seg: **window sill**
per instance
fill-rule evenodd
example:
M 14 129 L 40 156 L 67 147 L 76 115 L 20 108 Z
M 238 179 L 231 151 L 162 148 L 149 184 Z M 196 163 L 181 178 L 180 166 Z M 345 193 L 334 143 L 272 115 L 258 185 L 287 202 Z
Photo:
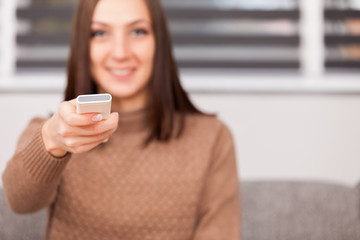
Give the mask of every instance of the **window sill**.
M 260 73 L 256 74 L 252 73 L 241 72 L 233 70 L 209 70 L 205 71 L 193 70 L 183 70 L 180 75 L 185 89 L 191 93 L 220 93 L 248 93 L 291 94 L 295 93 L 304 94 L 360 94 L 360 81 L 358 73 L 335 73 L 309 77 L 294 73 Z M 1 77 L 0 84 L 0 93 L 62 93 L 66 85 L 66 78 L 65 74 L 55 73 L 42 74 L 33 73 L 29 74 L 21 74 L 10 77 Z

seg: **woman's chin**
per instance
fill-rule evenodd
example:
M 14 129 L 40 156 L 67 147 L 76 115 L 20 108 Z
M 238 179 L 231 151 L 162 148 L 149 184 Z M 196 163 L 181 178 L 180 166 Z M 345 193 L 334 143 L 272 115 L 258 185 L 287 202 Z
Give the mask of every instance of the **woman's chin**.
M 131 92 L 126 92 L 122 91 L 117 92 L 111 91 L 110 94 L 111 94 L 113 99 L 116 100 L 124 100 L 133 98 L 135 94 Z

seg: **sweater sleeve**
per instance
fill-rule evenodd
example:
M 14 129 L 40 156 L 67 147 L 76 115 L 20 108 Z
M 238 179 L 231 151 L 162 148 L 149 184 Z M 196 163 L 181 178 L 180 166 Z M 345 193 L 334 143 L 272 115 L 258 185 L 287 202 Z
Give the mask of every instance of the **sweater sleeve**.
M 240 240 L 240 208 L 239 179 L 237 173 L 236 160 L 234 146 L 231 134 L 227 127 L 222 123 L 216 140 L 213 147 L 212 157 L 212 161 L 210 164 L 204 188 L 200 205 L 198 224 L 194 234 L 194 240 L 216 240 L 220 239 L 233 240 Z
M 8 163 L 2 177 L 3 185 L 7 198 L 8 204 L 13 211 L 19 213 L 28 213 L 37 211 L 50 205 L 56 196 L 57 188 L 60 181 L 61 174 L 72 154 L 68 154 L 61 158 L 56 158 L 46 151 L 41 134 L 41 128 L 46 119 L 37 118 L 32 120 L 20 138 L 15 153 Z

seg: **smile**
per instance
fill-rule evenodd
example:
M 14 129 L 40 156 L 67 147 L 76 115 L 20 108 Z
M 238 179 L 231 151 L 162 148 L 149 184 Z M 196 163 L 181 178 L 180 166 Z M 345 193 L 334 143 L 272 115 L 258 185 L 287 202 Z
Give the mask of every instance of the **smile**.
M 134 70 L 132 69 L 122 69 L 124 70 L 116 69 L 110 69 L 110 72 L 114 75 L 118 77 L 124 77 L 130 75 L 131 75 Z

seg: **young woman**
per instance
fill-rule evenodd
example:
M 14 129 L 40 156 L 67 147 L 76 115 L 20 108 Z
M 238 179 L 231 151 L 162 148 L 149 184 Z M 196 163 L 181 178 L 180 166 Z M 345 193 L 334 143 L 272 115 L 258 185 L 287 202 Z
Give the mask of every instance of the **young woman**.
M 33 212 L 44 208 L 48 209 L 48 222 L 45 239 L 51 240 L 66 239 L 106 239 L 227 240 L 240 240 L 240 218 L 238 182 L 234 149 L 231 133 L 216 117 L 203 114 L 196 109 L 181 86 L 173 57 L 164 15 L 158 0 L 80 0 L 74 20 L 73 35 L 68 70 L 68 81 L 65 100 L 54 115 L 48 119 L 35 118 L 29 125 L 21 137 L 15 154 L 8 164 L 3 176 L 3 183 L 10 207 L 17 213 Z M 111 118 L 103 119 L 102 114 L 76 114 L 75 96 L 91 93 L 110 93 L 113 97 Z

